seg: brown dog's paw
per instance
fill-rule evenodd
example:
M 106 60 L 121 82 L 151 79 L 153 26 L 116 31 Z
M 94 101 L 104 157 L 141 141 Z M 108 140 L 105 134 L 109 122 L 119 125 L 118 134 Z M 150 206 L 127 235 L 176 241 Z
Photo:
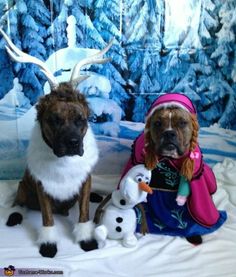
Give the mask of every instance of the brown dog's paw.
M 22 223 L 23 217 L 19 212 L 13 212 L 15 213 L 10 214 L 8 219 L 6 223 L 7 226 L 11 227 Z
M 202 237 L 200 235 L 196 235 L 194 236 L 186 237 L 186 240 L 192 244 L 196 246 L 201 244 L 202 242 Z
M 56 255 L 57 251 L 57 245 L 54 243 L 42 243 L 40 246 L 39 252 L 43 257 L 47 257 L 52 258 Z
M 93 250 L 98 249 L 98 244 L 96 240 L 94 239 L 90 239 L 92 240 L 85 241 L 81 241 L 80 243 L 80 247 L 85 251 L 89 251 Z

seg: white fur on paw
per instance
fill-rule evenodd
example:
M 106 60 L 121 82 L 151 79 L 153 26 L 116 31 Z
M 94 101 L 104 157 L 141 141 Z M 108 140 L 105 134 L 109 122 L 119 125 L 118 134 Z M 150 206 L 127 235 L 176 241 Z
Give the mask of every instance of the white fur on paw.
M 75 226 L 73 232 L 75 239 L 76 242 L 91 240 L 92 239 L 94 234 L 95 225 L 92 221 L 88 221 L 84 223 L 79 223 L 75 224 Z
M 135 235 L 133 234 L 127 234 L 129 235 L 125 235 L 123 239 L 122 244 L 126 247 L 134 247 L 136 246 L 138 241 Z
M 57 228 L 54 226 L 43 226 L 39 232 L 38 243 L 38 244 L 47 243 L 56 243 L 58 240 L 58 235 Z

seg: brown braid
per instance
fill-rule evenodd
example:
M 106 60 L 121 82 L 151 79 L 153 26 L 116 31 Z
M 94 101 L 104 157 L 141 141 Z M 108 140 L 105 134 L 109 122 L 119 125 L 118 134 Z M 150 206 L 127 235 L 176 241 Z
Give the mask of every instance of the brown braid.
M 188 156 L 184 161 L 181 168 L 180 172 L 182 176 L 183 176 L 189 181 L 192 179 L 194 171 L 194 159 L 192 159 Z M 189 153 L 194 150 L 197 145 L 198 134 L 199 126 L 196 115 L 192 114 L 191 114 L 193 130 L 191 142 L 190 141 L 190 146 Z
M 153 141 L 152 140 L 150 132 L 150 123 L 151 119 L 147 120 L 145 127 L 145 136 L 144 134 L 145 140 L 144 138 L 145 144 L 145 165 L 148 170 L 153 170 L 155 167 L 157 163 L 157 158 L 155 152 L 155 146 Z

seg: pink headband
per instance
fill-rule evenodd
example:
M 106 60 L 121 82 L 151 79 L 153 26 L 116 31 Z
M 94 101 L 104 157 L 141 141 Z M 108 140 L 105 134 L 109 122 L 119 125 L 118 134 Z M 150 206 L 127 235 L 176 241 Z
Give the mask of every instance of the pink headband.
M 147 114 L 147 117 L 150 117 L 153 113 L 154 111 L 163 107 L 165 108 L 170 107 L 176 106 L 181 108 L 191 113 L 192 114 L 196 114 L 196 110 L 192 102 L 186 95 L 178 93 L 168 93 L 158 97 L 158 98 L 152 105 Z

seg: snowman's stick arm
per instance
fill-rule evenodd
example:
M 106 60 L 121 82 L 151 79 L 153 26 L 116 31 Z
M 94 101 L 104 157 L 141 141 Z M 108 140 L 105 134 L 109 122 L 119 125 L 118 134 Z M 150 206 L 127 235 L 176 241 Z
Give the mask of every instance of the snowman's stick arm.
M 149 233 L 148 225 L 147 223 L 145 211 L 142 204 L 140 203 L 135 206 L 140 210 L 141 214 L 141 227 L 140 231 L 144 236 L 147 233 Z
M 112 194 L 108 194 L 110 195 L 107 195 L 99 205 L 96 210 L 95 213 L 93 221 L 95 224 L 99 224 L 101 217 L 101 216 L 104 211 L 103 209 L 106 204 L 110 201 L 111 197 Z

